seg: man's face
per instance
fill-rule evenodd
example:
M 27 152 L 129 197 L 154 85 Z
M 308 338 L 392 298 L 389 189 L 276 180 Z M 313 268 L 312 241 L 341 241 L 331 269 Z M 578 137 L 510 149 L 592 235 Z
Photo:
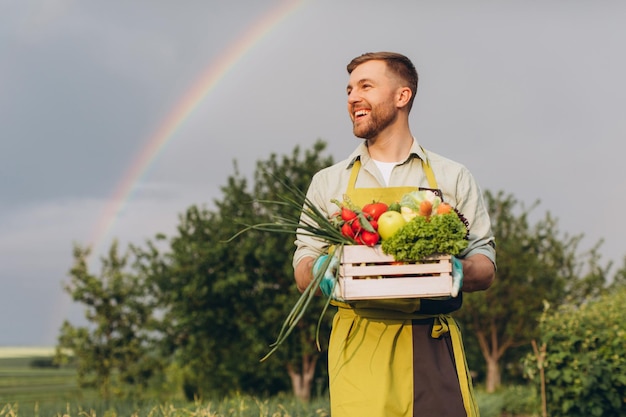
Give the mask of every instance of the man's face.
M 398 86 L 397 82 L 388 76 L 385 61 L 373 60 L 364 63 L 355 68 L 350 75 L 347 91 L 348 95 L 348 111 L 353 124 L 353 131 L 355 136 L 366 139 L 374 139 L 386 128 L 396 120 L 398 112 L 394 100 Z

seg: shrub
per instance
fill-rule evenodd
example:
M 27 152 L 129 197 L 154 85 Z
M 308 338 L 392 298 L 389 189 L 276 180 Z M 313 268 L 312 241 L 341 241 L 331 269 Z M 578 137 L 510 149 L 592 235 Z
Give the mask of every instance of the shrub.
M 540 324 L 541 342 L 546 348 L 545 365 L 546 394 L 548 414 L 552 417 L 566 417 L 589 416 L 616 417 L 626 415 L 626 325 L 623 321 L 626 317 L 626 288 L 621 288 L 615 292 L 579 306 L 567 305 L 552 313 L 545 314 Z M 536 376 L 536 362 L 527 357 L 527 369 L 531 376 Z M 534 362 L 535 368 L 529 365 Z
M 30 365 L 33 368 L 52 368 L 57 369 L 61 366 L 53 360 L 55 359 L 51 358 L 35 358 L 31 360 Z
M 539 397 L 532 386 L 511 385 L 509 386 L 501 386 L 495 393 L 487 393 L 483 391 L 477 390 L 476 395 L 481 417 L 525 416 L 532 416 L 537 415 L 537 410 L 539 410 Z

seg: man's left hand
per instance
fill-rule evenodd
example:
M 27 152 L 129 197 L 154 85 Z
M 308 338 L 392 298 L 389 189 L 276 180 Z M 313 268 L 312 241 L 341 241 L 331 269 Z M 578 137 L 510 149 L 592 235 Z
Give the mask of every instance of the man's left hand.
M 452 267 L 452 280 L 453 280 L 451 293 L 451 297 L 453 298 L 457 297 L 463 285 L 463 266 L 460 260 L 454 256 L 451 257 Z

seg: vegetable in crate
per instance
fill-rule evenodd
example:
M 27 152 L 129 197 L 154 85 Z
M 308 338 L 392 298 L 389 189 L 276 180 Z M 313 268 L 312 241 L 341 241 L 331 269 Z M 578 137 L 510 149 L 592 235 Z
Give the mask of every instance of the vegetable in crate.
M 436 213 L 439 206 L 442 202 L 441 198 L 432 191 L 428 190 L 421 190 L 408 193 L 403 196 L 400 202 L 401 212 L 407 222 L 418 216 L 422 216 L 429 217 L 434 212 Z
M 385 203 L 379 202 L 373 202 L 361 208 L 354 205 L 349 198 L 344 196 L 344 201 L 332 200 L 339 208 L 339 211 L 333 216 L 332 221 L 341 232 L 344 237 L 347 238 L 350 244 L 358 244 L 370 246 L 374 246 L 379 243 L 380 237 L 378 230 L 378 218 L 387 211 L 388 207 Z
M 465 225 L 454 211 L 429 217 L 416 215 L 402 227 L 392 236 L 382 241 L 381 247 L 384 253 L 394 256 L 397 261 L 419 261 L 431 255 L 444 254 L 457 255 L 469 245 L 465 238 L 467 231 Z

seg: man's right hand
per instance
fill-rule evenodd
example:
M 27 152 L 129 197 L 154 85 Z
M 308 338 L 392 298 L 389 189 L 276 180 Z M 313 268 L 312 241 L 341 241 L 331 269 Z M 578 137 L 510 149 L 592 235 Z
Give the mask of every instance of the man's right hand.
M 326 296 L 330 296 L 334 291 L 336 285 L 337 275 L 337 269 L 339 266 L 339 261 L 335 256 L 329 255 L 320 255 L 313 264 L 312 272 L 314 277 L 319 277 L 321 273 L 323 276 L 321 279 L 319 286 L 322 292 Z

